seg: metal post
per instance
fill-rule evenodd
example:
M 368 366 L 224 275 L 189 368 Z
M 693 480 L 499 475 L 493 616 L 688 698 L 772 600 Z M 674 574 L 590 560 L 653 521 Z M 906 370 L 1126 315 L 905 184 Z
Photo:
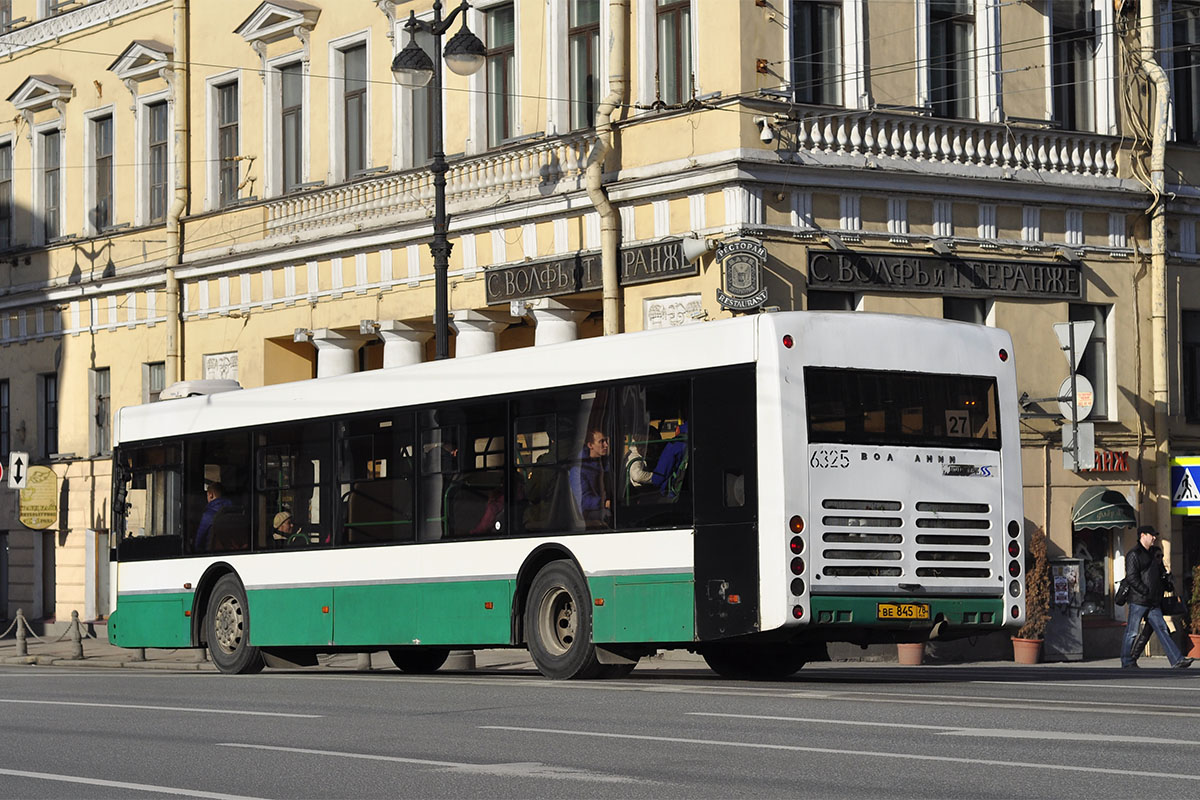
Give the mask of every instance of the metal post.
M 72 647 L 70 659 L 79 660 L 84 658 L 81 632 L 79 614 L 77 610 L 71 611 L 71 637 Z
M 438 0 L 433 5 L 434 18 L 432 28 L 434 52 L 430 110 L 432 121 L 433 155 L 431 169 L 435 193 L 435 204 L 433 226 L 434 236 L 431 245 L 435 275 L 435 357 L 439 360 L 448 358 L 449 317 L 448 298 L 448 265 L 451 248 L 448 238 L 448 217 L 446 209 L 446 175 L 448 168 L 444 150 L 442 119 L 442 37 L 445 30 L 441 14 L 442 3 Z
M 1078 429 L 1079 424 L 1078 398 L 1076 378 L 1077 372 L 1077 363 L 1075 357 L 1075 328 L 1073 323 L 1068 323 L 1070 370 L 1070 385 L 1071 397 L 1070 404 L 1072 415 L 1072 440 L 1071 444 L 1075 469 L 1078 473 L 1080 461 Z
M 17 648 L 16 655 L 21 656 L 27 656 L 27 624 L 22 609 L 18 608 L 16 614 L 16 638 Z
M 357 658 L 356 671 L 371 671 L 371 653 L 359 653 Z

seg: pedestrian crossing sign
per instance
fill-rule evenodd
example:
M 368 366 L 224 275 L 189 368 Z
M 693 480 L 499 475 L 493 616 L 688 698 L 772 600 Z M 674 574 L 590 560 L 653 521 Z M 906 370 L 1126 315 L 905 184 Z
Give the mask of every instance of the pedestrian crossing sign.
M 1173 515 L 1200 515 L 1200 456 L 1171 458 L 1171 507 Z

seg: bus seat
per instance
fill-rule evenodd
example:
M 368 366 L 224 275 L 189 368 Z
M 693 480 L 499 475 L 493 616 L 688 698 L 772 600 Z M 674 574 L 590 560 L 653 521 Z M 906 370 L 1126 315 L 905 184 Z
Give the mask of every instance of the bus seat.
M 412 540 L 411 486 L 406 478 L 357 482 L 344 498 L 346 514 L 346 535 L 348 543 L 371 543 Z
M 213 519 L 210 535 L 210 551 L 215 552 L 226 552 L 246 550 L 250 550 L 250 533 L 251 527 L 248 517 L 238 508 L 230 506 L 217 514 Z

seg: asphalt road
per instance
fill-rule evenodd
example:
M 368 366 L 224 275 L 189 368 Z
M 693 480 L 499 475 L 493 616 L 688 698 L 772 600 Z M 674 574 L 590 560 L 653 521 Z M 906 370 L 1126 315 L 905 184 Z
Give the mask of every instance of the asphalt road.
M 1200 672 L 1074 667 L 833 665 L 807 668 L 786 683 L 729 682 L 699 671 L 637 671 L 623 681 L 551 682 L 533 673 L 448 673 L 411 677 L 392 670 L 361 673 L 322 669 L 235 677 L 193 672 L 0 667 L 0 796 L 11 798 L 247 797 L 267 798 L 518 797 L 689 798 L 726 797 L 909 798 L 1171 798 L 1200 796 Z

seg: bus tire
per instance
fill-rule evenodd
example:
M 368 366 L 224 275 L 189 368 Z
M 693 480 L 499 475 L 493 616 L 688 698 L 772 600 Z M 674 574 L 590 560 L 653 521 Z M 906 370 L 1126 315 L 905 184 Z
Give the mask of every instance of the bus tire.
M 806 662 L 806 652 L 803 648 L 793 645 L 776 643 L 756 644 L 732 644 L 712 645 L 701 651 L 704 659 L 712 671 L 725 678 L 755 680 L 779 680 L 789 677 L 803 667 Z
M 219 671 L 225 674 L 251 674 L 259 672 L 264 668 L 265 664 L 260 648 L 250 645 L 250 625 L 248 605 L 245 590 L 236 575 L 226 574 L 217 581 L 210 597 L 205 621 L 207 644 L 212 661 Z
M 527 646 L 535 665 L 544 676 L 556 680 L 601 677 L 603 665 L 599 662 L 591 639 L 592 629 L 591 598 L 587 585 L 579 571 L 569 561 L 560 560 L 549 563 L 538 572 L 531 584 L 525 607 L 524 629 Z
M 449 655 L 449 648 L 429 647 L 398 647 L 388 649 L 388 654 L 395 666 L 403 672 L 413 674 L 430 674 L 437 671 L 446 661 Z

